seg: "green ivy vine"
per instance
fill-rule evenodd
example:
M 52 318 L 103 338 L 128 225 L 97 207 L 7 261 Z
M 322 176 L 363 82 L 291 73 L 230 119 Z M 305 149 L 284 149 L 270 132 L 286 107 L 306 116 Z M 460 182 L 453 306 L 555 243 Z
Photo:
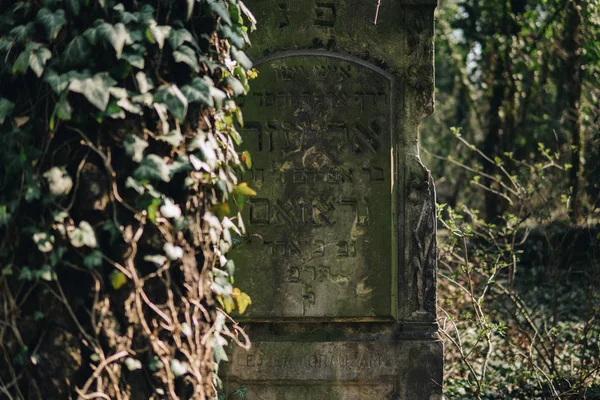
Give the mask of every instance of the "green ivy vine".
M 34 0 L 5 2 L 0 5 L 0 299 L 0 397 L 57 399 L 216 398 L 218 364 L 227 358 L 225 348 L 230 340 L 247 347 L 247 339 L 227 314 L 236 307 L 241 314 L 252 300 L 233 285 L 234 263 L 226 257 L 235 236 L 245 233 L 239 209 L 254 191 L 238 179 L 240 171 L 251 166 L 249 155 L 235 150 L 242 140 L 236 128 L 244 123 L 235 98 L 247 92 L 252 65 L 243 50 L 256 21 L 241 0 Z

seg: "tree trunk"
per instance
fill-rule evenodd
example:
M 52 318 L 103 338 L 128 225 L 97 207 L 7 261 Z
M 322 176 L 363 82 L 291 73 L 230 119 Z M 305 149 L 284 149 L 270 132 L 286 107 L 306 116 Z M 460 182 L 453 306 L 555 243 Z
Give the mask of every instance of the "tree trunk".
M 580 106 L 582 87 L 582 59 L 581 55 L 582 37 L 582 23 L 581 14 L 582 0 L 570 0 L 566 8 L 567 16 L 564 48 L 566 53 L 565 70 L 565 75 L 564 79 L 567 104 L 563 114 L 563 124 L 565 132 L 571 137 L 571 168 L 569 174 L 571 190 L 571 198 L 569 210 L 569 217 L 573 223 L 579 222 L 582 216 L 581 207 L 581 181 L 583 148 L 581 135 Z

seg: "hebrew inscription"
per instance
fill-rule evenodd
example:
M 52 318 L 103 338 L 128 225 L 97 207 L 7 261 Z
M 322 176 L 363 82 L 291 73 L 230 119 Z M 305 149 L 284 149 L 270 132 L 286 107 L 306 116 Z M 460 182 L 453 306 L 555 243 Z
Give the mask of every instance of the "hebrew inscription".
M 250 200 L 243 211 L 249 234 L 232 254 L 239 265 L 235 281 L 252 296 L 253 304 L 247 316 L 260 321 L 283 318 L 366 319 L 380 320 L 393 318 L 396 275 L 394 264 L 392 221 L 394 217 L 392 195 L 395 179 L 391 163 L 392 78 L 376 67 L 355 59 L 315 52 L 311 54 L 286 54 L 272 57 L 258 65 L 259 77 L 252 82 L 252 89 L 245 99 L 243 110 L 246 122 L 241 131 L 246 148 L 253 154 L 253 167 L 242 177 L 258 192 L 258 196 Z M 335 23 L 336 10 L 332 3 L 316 2 L 314 24 L 326 27 Z M 283 2 L 280 10 L 285 17 L 288 4 Z

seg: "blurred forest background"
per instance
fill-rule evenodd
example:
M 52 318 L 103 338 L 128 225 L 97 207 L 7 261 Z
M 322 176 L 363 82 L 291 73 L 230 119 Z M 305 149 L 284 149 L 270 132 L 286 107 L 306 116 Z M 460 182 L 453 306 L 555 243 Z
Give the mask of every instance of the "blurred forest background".
M 599 229 L 600 201 L 600 0 L 442 0 L 436 16 L 436 113 L 422 125 L 422 156 L 436 180 L 440 222 L 439 245 L 439 320 L 446 347 L 446 392 L 449 399 L 530 399 L 535 398 L 600 399 L 600 258 Z

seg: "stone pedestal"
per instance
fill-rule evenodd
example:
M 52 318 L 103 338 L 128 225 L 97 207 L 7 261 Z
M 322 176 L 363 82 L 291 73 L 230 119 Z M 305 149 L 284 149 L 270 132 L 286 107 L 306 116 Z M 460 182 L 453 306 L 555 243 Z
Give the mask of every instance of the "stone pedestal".
M 436 226 L 435 195 L 429 171 L 421 164 L 418 153 L 418 126 L 433 110 L 433 16 L 435 0 L 396 0 L 382 3 L 376 26 L 373 22 L 378 1 L 368 0 L 248 0 L 247 4 L 259 22 L 250 53 L 259 73 L 243 103 L 245 124 L 241 131 L 246 149 L 252 154 L 253 165 L 243 178 L 259 193 L 243 209 L 249 235 L 233 250 L 237 286 L 251 295 L 253 303 L 244 316 L 238 316 L 253 341 L 251 350 L 232 349 L 224 380 L 228 393 L 243 385 L 249 400 L 312 399 L 442 399 L 442 345 L 437 336 L 436 313 L 435 232 Z

